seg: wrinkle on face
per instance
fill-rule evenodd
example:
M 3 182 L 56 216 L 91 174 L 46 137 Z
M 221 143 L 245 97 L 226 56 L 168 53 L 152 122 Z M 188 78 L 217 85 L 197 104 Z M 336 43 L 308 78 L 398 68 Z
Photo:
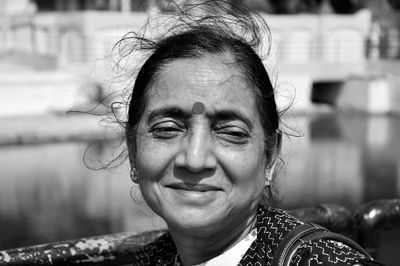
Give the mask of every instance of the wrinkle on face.
M 139 124 L 139 129 L 144 135 L 137 135 L 137 151 L 139 178 L 139 184 L 146 202 L 170 225 L 187 229 L 200 228 L 216 232 L 225 230 L 228 224 L 236 224 L 239 219 L 247 219 L 261 198 L 263 187 L 266 162 L 264 132 L 260 122 L 260 116 L 256 107 L 253 93 L 239 68 L 230 64 L 231 58 L 219 58 L 212 55 L 196 59 L 182 59 L 173 61 L 165 65 L 149 89 L 146 106 L 146 111 Z M 207 183 L 222 188 L 213 199 L 204 204 L 184 197 L 176 191 L 169 188 L 168 184 L 180 181 L 194 183 Z M 151 123 L 149 117 L 155 113 L 159 113 L 155 120 L 166 121 L 177 127 L 176 137 L 166 139 L 154 137 L 149 129 L 157 122 Z M 178 159 L 184 156 L 201 156 L 204 153 L 217 163 L 200 171 L 189 171 L 188 163 Z M 228 129 L 244 127 L 249 134 L 245 142 L 239 144 L 229 140 L 228 134 L 222 132 L 226 122 Z M 196 103 L 201 103 L 205 106 L 202 111 L 194 112 L 193 108 Z M 174 113 L 174 109 L 182 114 Z M 201 145 L 195 140 L 202 141 Z M 197 154 L 196 149 L 200 150 Z
M 245 81 L 244 76 L 236 74 L 241 71 L 232 71 L 238 68 L 232 58 L 228 58 L 210 55 L 200 59 L 185 60 L 180 64 L 179 69 L 173 68 L 168 68 L 169 63 L 163 68 L 162 72 L 158 74 L 153 86 L 161 89 L 150 91 L 148 97 L 151 98 L 157 94 L 162 98 L 167 98 L 171 96 L 170 91 L 177 87 L 185 87 L 187 92 L 195 96 L 203 97 L 207 96 L 211 89 L 213 89 L 213 93 L 217 94 L 221 90 L 215 89 L 221 87 L 228 87 L 241 86 L 239 85 Z M 201 61 L 208 60 L 215 66 L 211 69 Z M 181 74 L 184 72 L 186 76 L 185 80 L 186 84 L 182 84 Z M 223 78 L 220 73 L 225 73 Z M 229 94 L 224 96 L 230 97 Z

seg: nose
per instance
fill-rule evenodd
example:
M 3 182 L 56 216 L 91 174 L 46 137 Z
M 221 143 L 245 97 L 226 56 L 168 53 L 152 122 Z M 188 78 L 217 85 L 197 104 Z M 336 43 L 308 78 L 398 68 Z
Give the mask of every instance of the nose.
M 211 134 L 207 128 L 201 127 L 197 127 L 190 131 L 186 138 L 182 142 L 181 148 L 175 159 L 175 165 L 179 168 L 183 168 L 193 173 L 198 173 L 207 170 L 213 170 L 216 168 L 217 162 L 214 151 L 214 146 Z

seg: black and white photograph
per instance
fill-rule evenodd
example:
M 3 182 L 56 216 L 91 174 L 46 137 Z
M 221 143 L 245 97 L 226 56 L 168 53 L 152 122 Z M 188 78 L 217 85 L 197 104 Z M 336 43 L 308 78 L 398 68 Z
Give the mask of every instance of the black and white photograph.
M 66 265 L 135 266 L 399 266 L 400 257 L 400 0 L 0 0 L 0 266 L 61 266 Z

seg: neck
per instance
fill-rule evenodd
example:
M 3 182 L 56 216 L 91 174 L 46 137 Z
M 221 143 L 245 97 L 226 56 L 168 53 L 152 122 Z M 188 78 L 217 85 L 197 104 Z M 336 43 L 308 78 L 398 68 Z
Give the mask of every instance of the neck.
M 256 213 L 250 217 L 232 226 L 225 227 L 224 230 L 215 232 L 207 232 L 207 230 L 199 230 L 198 234 L 193 234 L 193 230 L 187 233 L 169 228 L 170 233 L 173 238 L 176 245 L 179 256 L 183 265 L 196 265 L 211 259 L 221 254 L 240 241 L 251 231 L 255 224 L 256 220 Z

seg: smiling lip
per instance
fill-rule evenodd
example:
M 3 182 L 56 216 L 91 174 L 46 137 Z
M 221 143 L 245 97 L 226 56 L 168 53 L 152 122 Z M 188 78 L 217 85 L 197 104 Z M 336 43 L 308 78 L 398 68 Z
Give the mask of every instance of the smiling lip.
M 190 185 L 183 183 L 175 183 L 167 186 L 168 187 L 174 189 L 189 191 L 200 192 L 216 191 L 221 190 L 220 188 L 210 185 L 204 184 L 200 184 Z

